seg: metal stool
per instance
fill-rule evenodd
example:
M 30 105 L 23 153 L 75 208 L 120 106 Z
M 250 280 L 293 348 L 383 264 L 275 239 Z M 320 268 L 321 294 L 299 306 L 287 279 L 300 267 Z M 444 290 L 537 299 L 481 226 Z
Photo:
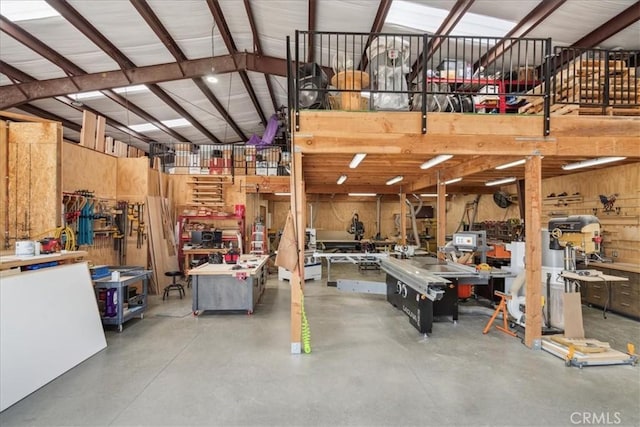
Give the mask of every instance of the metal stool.
M 163 295 L 163 300 L 168 297 L 171 290 L 179 290 L 180 300 L 186 295 L 184 287 L 182 284 L 176 282 L 176 277 L 182 277 L 183 273 L 180 271 L 168 271 L 170 272 L 165 272 L 165 276 L 172 277 L 172 283 L 164 288 Z

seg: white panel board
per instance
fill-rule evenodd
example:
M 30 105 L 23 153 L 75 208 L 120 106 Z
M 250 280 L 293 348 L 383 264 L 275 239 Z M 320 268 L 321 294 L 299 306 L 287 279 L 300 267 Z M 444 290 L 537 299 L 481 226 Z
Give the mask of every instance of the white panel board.
M 27 272 L 14 276 L 3 278 L 0 282 L 0 412 L 106 347 L 106 341 L 87 264 L 77 263 Z

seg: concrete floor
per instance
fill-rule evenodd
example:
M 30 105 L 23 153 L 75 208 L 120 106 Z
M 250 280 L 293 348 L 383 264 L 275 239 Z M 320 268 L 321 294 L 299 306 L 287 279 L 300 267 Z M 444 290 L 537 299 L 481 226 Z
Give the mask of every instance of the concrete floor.
M 382 295 L 345 294 L 320 282 L 306 282 L 305 305 L 312 333 L 312 354 L 291 355 L 289 337 L 289 285 L 272 274 L 266 291 L 254 314 L 204 314 L 196 318 L 191 315 L 190 289 L 183 301 L 174 294 L 166 303 L 154 296 L 144 319 L 129 321 L 122 333 L 107 330 L 107 348 L 0 414 L 0 426 L 252 426 L 346 425 L 367 426 L 554 426 L 588 424 L 640 425 L 640 367 L 622 366 L 571 368 L 547 352 L 529 350 L 519 340 L 494 330 L 487 335 L 481 333 L 489 317 L 481 315 L 462 315 L 457 325 L 445 320 L 434 324 L 433 333 L 426 339 L 413 328 L 404 314 L 387 303 Z M 586 336 L 611 342 L 613 347 L 622 350 L 630 339 L 640 348 L 640 323 L 610 313 L 604 320 L 600 309 L 583 307 Z M 334 265 L 331 276 L 384 280 L 383 275 L 374 271 L 359 273 L 353 265 Z

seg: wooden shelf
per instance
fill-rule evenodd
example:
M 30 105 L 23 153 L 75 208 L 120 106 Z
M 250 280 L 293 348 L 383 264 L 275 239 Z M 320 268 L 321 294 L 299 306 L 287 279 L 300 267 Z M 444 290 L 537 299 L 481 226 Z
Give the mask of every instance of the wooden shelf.
M 568 196 L 546 197 L 543 200 L 543 205 L 548 206 L 566 206 L 570 204 L 575 204 L 583 202 L 583 195 L 570 195 L 572 196 L 566 195 Z
M 640 216 L 624 216 L 612 215 L 610 216 L 598 216 L 598 219 L 601 225 L 617 225 L 640 226 Z

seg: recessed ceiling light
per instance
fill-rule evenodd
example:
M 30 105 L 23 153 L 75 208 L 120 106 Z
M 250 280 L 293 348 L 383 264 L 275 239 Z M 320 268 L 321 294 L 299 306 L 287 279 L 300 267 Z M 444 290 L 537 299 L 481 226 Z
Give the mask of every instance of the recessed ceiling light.
M 289 192 L 275 192 L 274 195 L 277 196 L 289 196 L 292 194 Z
M 342 174 L 338 179 L 337 182 L 338 185 L 342 185 L 347 179 L 347 175 Z
M 595 166 L 613 162 L 620 161 L 626 159 L 626 157 L 602 157 L 600 158 L 596 158 L 582 161 L 575 163 L 563 165 L 562 168 L 564 170 L 572 170 L 587 167 Z
M 348 193 L 349 196 L 360 197 L 369 197 L 376 196 L 376 193 Z
M 424 193 L 419 195 L 422 197 L 428 197 L 430 198 L 439 196 L 436 194 L 438 193 Z M 445 194 L 445 197 L 449 195 L 447 194 L 449 193 Z

